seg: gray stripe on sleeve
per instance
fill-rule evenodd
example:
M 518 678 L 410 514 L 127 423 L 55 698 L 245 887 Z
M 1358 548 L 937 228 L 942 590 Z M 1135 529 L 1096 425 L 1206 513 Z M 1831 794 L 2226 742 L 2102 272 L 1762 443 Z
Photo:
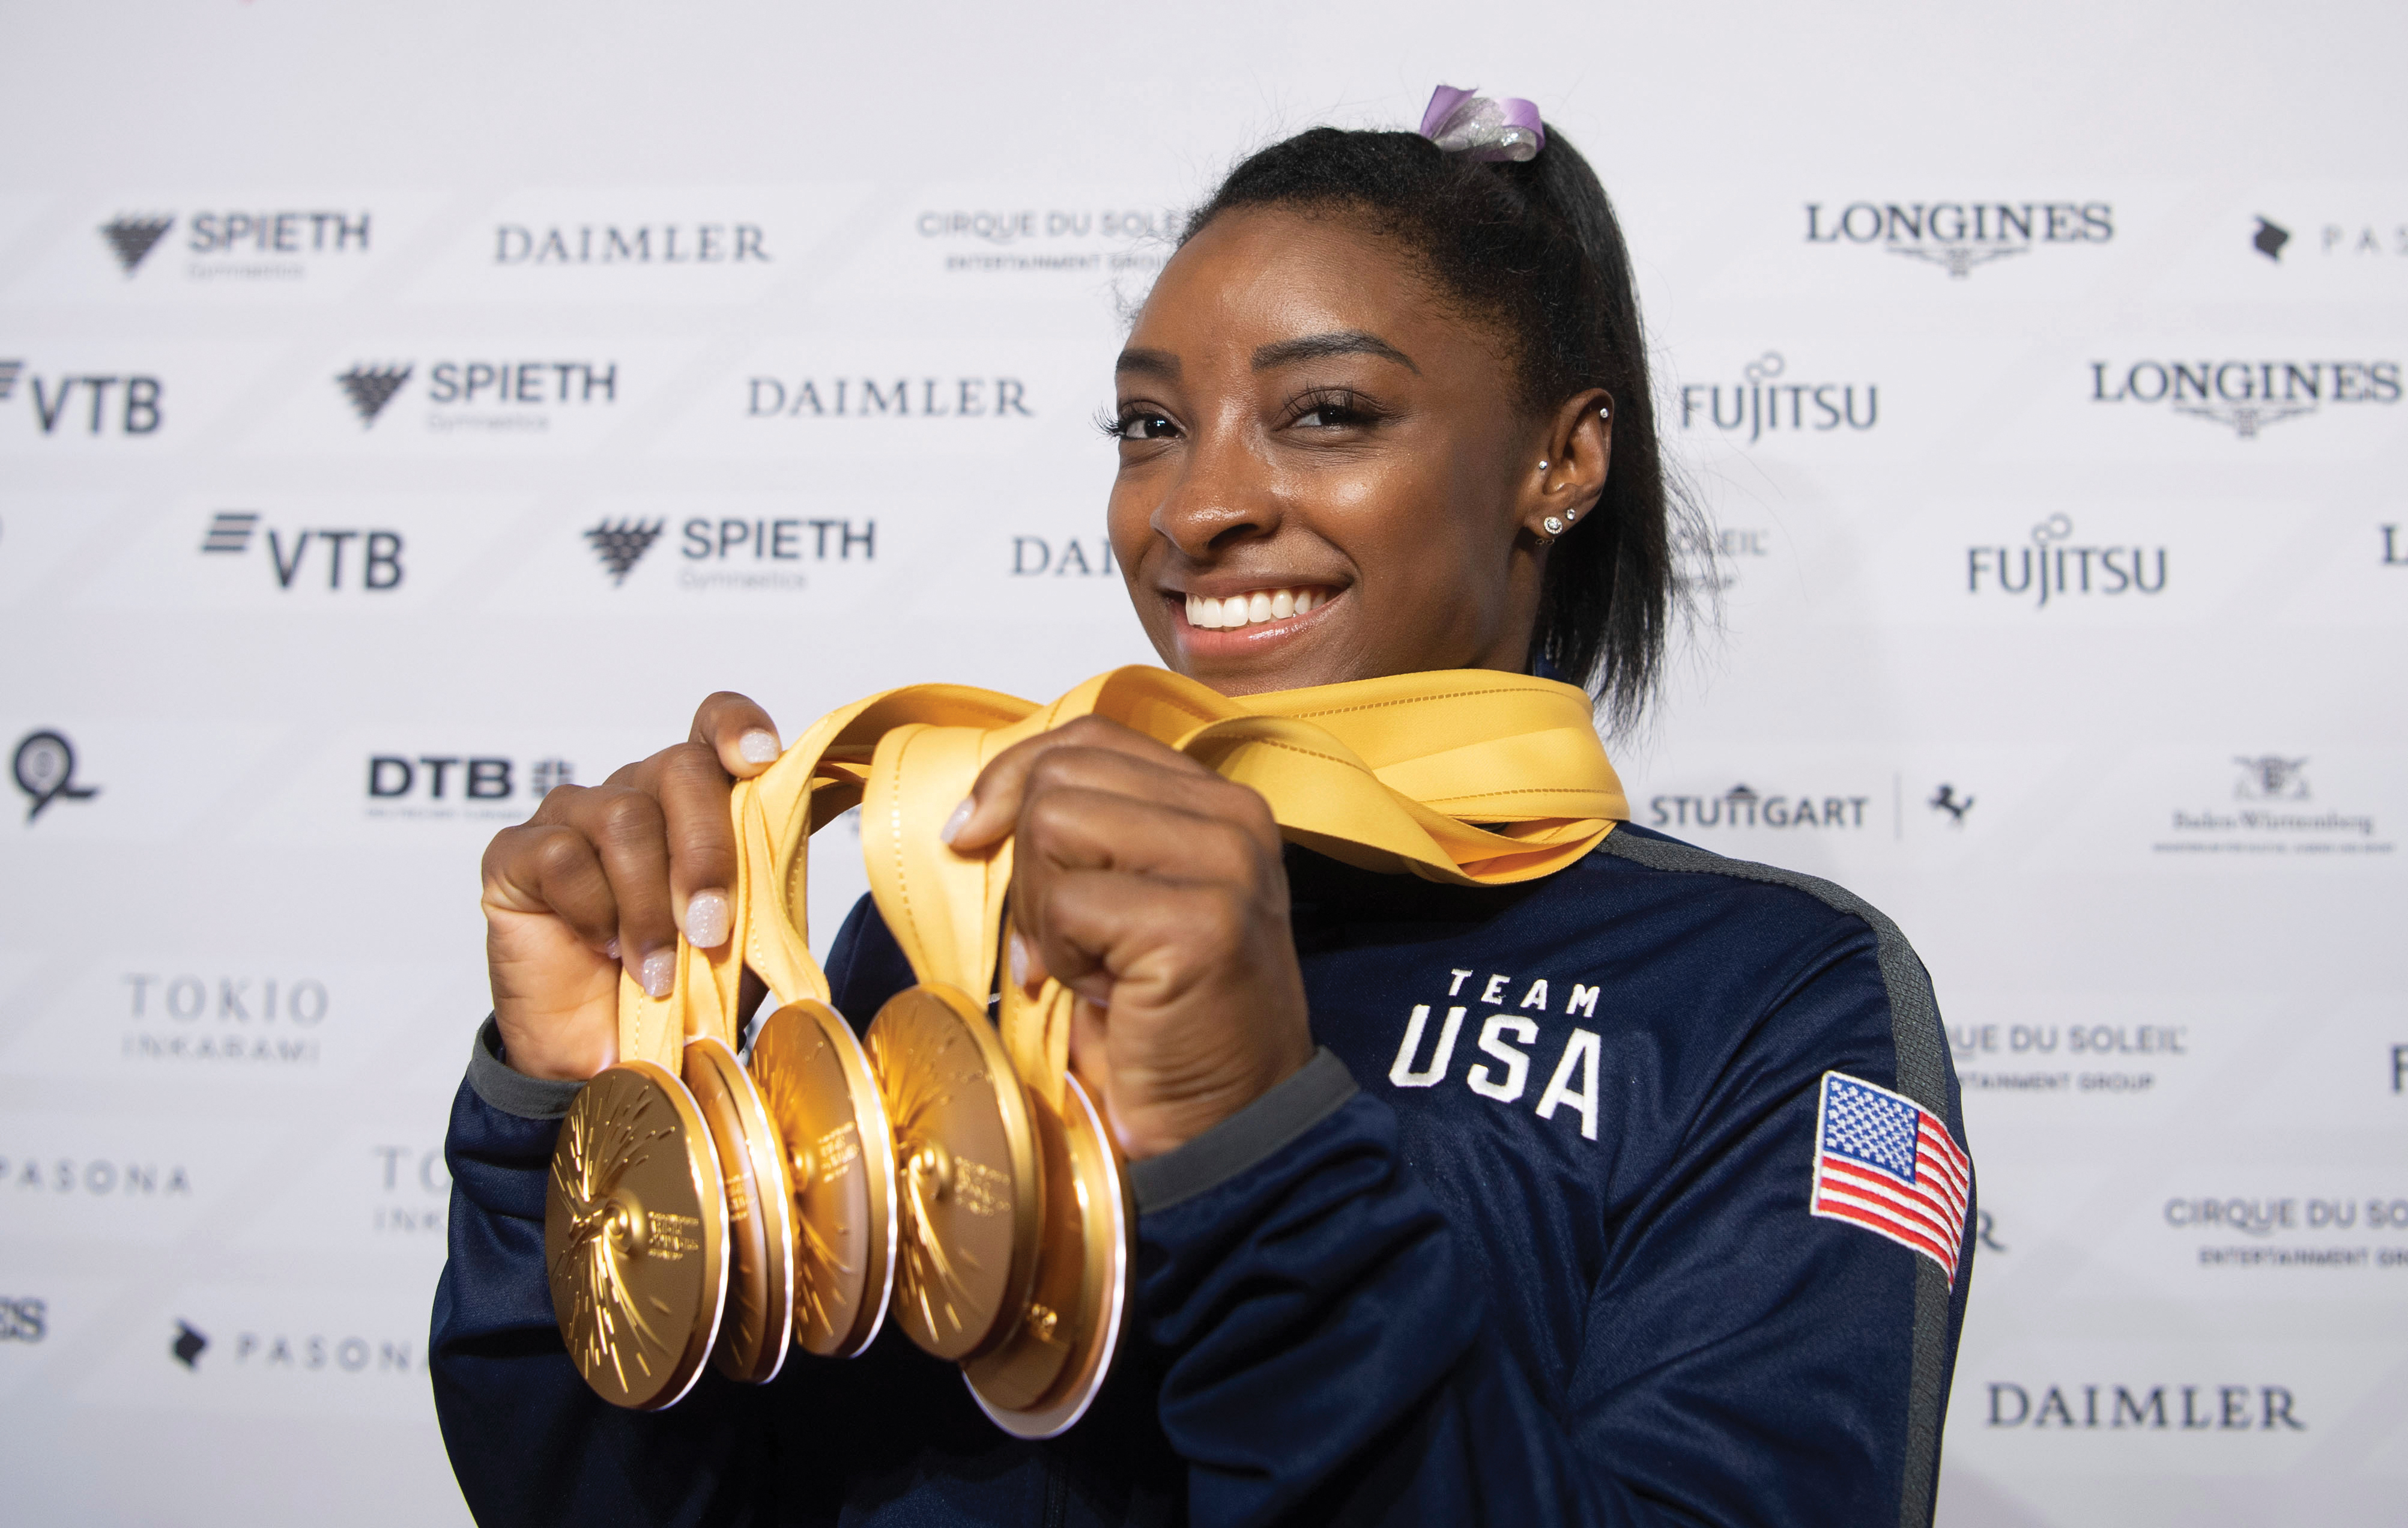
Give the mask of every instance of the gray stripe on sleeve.
M 565 1116 L 583 1083 L 534 1078 L 510 1068 L 503 1057 L 503 1047 L 495 1020 L 490 1015 L 475 1034 L 466 1081 L 479 1098 L 502 1113 L 533 1120 L 557 1119 Z
M 1214 1189 L 1279 1152 L 1345 1103 L 1359 1088 L 1343 1062 L 1324 1045 L 1303 1068 L 1212 1129 L 1168 1153 L 1131 1164 L 1128 1176 L 1141 1214 L 1163 1210 Z
M 1713 874 L 1794 888 L 1866 923 L 1876 936 L 1876 959 L 1891 1010 L 1897 1090 L 1948 1120 L 1946 1045 L 1928 973 L 1894 922 L 1848 890 L 1819 878 L 1752 862 L 1732 859 L 1693 846 L 1616 831 L 1604 840 L 1603 851 L 1638 864 L 1661 871 Z M 1936 1263 L 1917 1253 L 1907 1423 L 1899 1520 L 1902 1528 L 1928 1528 L 1935 1509 L 1934 1490 L 1948 1375 L 1947 1340 L 1952 1298 L 1946 1276 Z M 1959 1260 L 1958 1276 L 1970 1276 L 1971 1249 L 1968 1245 Z

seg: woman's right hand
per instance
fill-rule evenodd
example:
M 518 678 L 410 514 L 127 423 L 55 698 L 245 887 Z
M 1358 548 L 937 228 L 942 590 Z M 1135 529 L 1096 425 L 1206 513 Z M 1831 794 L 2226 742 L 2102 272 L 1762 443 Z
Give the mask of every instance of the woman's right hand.
M 700 704 L 688 741 L 619 770 L 599 786 L 561 786 L 548 793 L 528 821 L 497 833 L 482 858 L 482 900 L 494 1012 L 509 1065 L 528 1076 L 582 1081 L 615 1062 L 620 969 L 655 996 L 666 996 L 674 977 L 679 932 L 698 947 L 715 947 L 728 937 L 736 852 L 728 804 L 732 782 L 759 774 L 781 755 L 778 732 L 767 713 L 745 697 L 722 691 Z

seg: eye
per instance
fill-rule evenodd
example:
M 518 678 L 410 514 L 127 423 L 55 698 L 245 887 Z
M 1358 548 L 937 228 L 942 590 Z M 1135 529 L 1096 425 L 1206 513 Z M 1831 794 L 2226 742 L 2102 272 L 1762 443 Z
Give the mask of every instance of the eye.
M 1320 393 L 1299 399 L 1290 422 L 1292 426 L 1309 429 L 1354 429 L 1367 427 L 1377 423 L 1380 415 L 1378 411 L 1354 395 L 1343 393 Z
M 1168 439 L 1178 434 L 1177 426 L 1160 411 L 1140 406 L 1133 406 L 1115 411 L 1109 411 L 1098 416 L 1096 424 L 1106 436 L 1121 441 L 1140 441 Z

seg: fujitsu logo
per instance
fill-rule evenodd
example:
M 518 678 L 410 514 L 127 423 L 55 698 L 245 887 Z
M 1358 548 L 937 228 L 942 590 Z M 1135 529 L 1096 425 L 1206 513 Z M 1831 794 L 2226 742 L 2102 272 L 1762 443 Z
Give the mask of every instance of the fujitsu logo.
M 2253 439 L 2269 425 L 2317 412 L 2325 406 L 2391 405 L 2401 399 L 2400 362 L 2393 360 L 2188 360 L 2144 359 L 2127 362 L 2092 361 L 2092 404 L 2165 405 L 2174 412 L 2224 425 L 2243 440 Z
M 361 418 L 364 429 L 372 426 L 384 408 L 410 379 L 414 368 L 410 364 L 376 368 L 357 364 L 335 380 Z
M 2166 590 L 2169 556 L 2165 547 L 2145 548 L 2138 545 L 2072 544 L 2074 526 L 2070 517 L 2058 512 L 2031 527 L 2029 546 L 1978 545 L 1968 547 L 1967 593 L 2032 597 L 2036 612 L 2067 598 L 2155 596 Z
M 1728 387 L 1728 408 L 1723 384 L 1683 384 L 1681 391 L 1681 425 L 1685 431 L 1707 424 L 1727 436 L 1745 431 L 1749 445 L 1770 433 L 1827 433 L 1843 428 L 1859 432 L 1873 428 L 1878 420 L 1878 387 L 1874 383 L 1784 380 L 1788 367 L 1781 353 L 1769 351 L 1742 368 L 1742 381 Z
M 1881 248 L 1891 253 L 1942 267 L 1954 279 L 1964 279 L 1979 267 L 2049 245 L 2105 243 L 2114 238 L 2113 206 L 2103 202 L 1942 201 L 1899 202 L 1854 201 L 1833 210 L 1821 203 L 1806 203 L 1806 243 L 1819 245 L 1845 244 Z

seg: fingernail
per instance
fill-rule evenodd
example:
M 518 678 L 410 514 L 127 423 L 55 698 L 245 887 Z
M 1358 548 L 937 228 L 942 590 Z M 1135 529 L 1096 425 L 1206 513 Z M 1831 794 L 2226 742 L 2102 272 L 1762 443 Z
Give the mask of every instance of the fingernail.
M 648 995 L 655 999 L 664 999 L 670 995 L 674 986 L 676 960 L 675 950 L 663 949 L 647 956 L 641 963 L 639 984 Z
M 782 751 L 779 738 L 774 733 L 762 729 L 756 729 L 744 733 L 738 740 L 738 753 L 745 761 L 757 764 L 774 762 Z
M 615 960 L 620 958 L 622 950 L 621 943 L 618 939 L 614 938 L 606 945 L 604 953 L 608 959 Z
M 728 938 L 731 913 L 728 900 L 724 893 L 717 890 L 705 890 L 695 894 L 689 901 L 683 930 L 689 943 L 699 948 L 715 948 Z
M 1011 933 L 1009 943 L 1009 962 L 1011 979 L 1014 985 L 1025 989 L 1028 984 L 1028 959 L 1025 942 L 1016 930 Z
M 966 798 L 954 810 L 939 831 L 940 842 L 950 845 L 970 818 L 974 809 L 974 800 Z

